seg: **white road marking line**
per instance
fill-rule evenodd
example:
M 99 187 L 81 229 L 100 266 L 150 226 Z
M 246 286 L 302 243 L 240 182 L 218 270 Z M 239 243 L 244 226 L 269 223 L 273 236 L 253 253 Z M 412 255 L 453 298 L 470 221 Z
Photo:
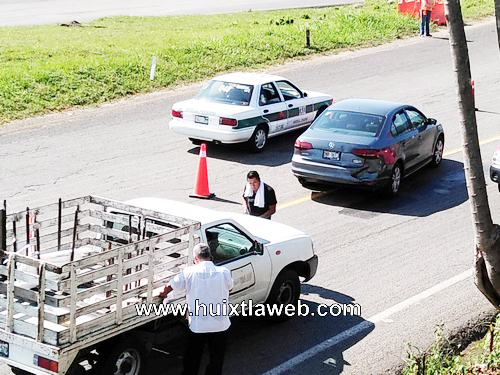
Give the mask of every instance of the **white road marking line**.
M 272 375 L 281 374 L 289 371 L 301 363 L 311 358 L 321 352 L 336 345 L 345 340 L 365 330 L 382 321 L 387 320 L 390 316 L 435 294 L 451 286 L 472 276 L 473 272 L 472 268 L 467 270 L 424 291 L 387 309 L 380 313 L 326 340 L 303 352 L 274 368 L 264 373 L 264 375 Z

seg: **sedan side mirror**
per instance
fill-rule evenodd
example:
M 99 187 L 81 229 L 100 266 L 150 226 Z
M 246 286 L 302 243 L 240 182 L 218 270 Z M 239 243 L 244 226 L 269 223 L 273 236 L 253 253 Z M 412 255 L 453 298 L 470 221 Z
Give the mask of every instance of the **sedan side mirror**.
M 303 92 L 303 95 L 304 97 L 308 97 L 308 94 L 305 92 Z
M 264 253 L 264 245 L 256 240 L 254 240 L 253 249 L 254 247 L 254 253 L 258 255 L 263 255 Z
M 436 119 L 432 118 L 428 118 L 426 122 L 424 123 L 427 125 L 436 125 L 437 121 Z

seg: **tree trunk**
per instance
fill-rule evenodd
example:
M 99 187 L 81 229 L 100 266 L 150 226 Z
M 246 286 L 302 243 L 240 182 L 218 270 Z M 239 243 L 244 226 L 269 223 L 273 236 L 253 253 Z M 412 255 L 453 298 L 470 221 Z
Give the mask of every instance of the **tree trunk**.
M 472 92 L 470 66 L 468 50 L 460 4 L 459 0 L 447 0 L 445 6 L 447 25 L 450 37 L 450 44 L 453 67 L 457 85 L 460 123 L 464 153 L 464 166 L 475 237 L 475 282 L 477 287 L 496 308 L 500 308 L 500 227 L 493 224 L 489 207 L 480 149 L 477 127 L 474 98 Z
M 497 38 L 499 46 L 499 52 L 500 50 L 500 0 L 496 0 L 494 1 L 495 5 L 495 12 L 496 22 L 497 34 Z

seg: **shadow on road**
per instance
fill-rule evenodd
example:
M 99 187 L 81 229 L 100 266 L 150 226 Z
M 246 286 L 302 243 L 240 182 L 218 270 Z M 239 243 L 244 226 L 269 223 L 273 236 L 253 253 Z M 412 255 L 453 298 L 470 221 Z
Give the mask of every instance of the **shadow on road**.
M 312 193 L 312 200 L 323 204 L 344 207 L 340 212 L 341 214 L 368 219 L 383 213 L 389 213 L 401 215 L 423 217 L 458 206 L 468 199 L 463 168 L 463 164 L 456 161 L 445 159 L 438 169 L 425 168 L 404 179 L 399 196 L 391 199 L 384 197 L 378 192 L 364 189 L 348 188 L 337 188 L 326 190 L 322 194 Z
M 261 374 L 312 348 L 316 348 L 308 359 L 314 358 L 315 367 L 314 374 L 340 374 L 348 363 L 343 360 L 343 351 L 354 345 L 365 337 L 374 329 L 374 325 L 359 316 L 317 316 L 319 303 L 300 300 L 314 315 L 295 317 L 283 323 L 273 324 L 263 318 L 255 317 L 237 317 L 232 319 L 224 368 L 224 374 Z M 186 333 L 160 347 L 161 352 L 153 352 L 149 365 L 145 372 L 159 375 L 174 374 L 180 374 L 182 369 L 182 359 L 186 343 Z M 327 300 L 327 304 L 342 303 L 353 303 L 354 299 L 344 294 L 317 286 L 303 284 L 303 295 L 316 294 Z M 202 364 L 203 370 L 208 362 L 206 349 Z M 347 331 L 351 333 L 340 338 L 335 336 Z M 298 369 L 284 373 L 300 373 L 300 363 Z M 324 344 L 333 337 L 334 345 Z
M 294 148 L 293 146 L 295 141 L 298 137 L 306 129 L 301 129 L 277 137 L 269 139 L 265 150 L 261 153 L 253 153 L 247 149 L 246 144 L 224 145 L 218 145 L 211 143 L 207 143 L 207 157 L 212 158 L 236 162 L 249 165 L 278 166 L 289 163 L 293 155 Z M 189 153 L 199 155 L 199 147 L 197 146 L 189 150 Z

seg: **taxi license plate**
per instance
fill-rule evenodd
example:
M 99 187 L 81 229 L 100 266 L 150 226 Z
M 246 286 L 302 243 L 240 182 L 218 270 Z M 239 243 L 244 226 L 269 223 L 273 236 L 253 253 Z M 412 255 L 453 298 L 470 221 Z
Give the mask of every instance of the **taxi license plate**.
M 206 116 L 202 116 L 196 115 L 195 118 L 195 122 L 198 123 L 204 124 L 208 124 L 208 117 Z
M 337 161 L 340 160 L 340 152 L 334 151 L 330 151 L 324 150 L 323 153 L 323 157 L 324 159 L 335 160 Z

